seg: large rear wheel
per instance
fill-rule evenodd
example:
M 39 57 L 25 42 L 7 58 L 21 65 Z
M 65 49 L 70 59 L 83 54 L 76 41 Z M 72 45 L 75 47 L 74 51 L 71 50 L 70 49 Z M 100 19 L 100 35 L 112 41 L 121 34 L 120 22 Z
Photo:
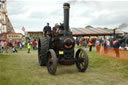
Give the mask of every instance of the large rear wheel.
M 81 48 L 77 50 L 76 54 L 75 58 L 76 56 L 76 65 L 79 71 L 81 72 L 85 72 L 87 70 L 88 66 L 88 56 L 85 50 Z
M 48 59 L 47 66 L 48 72 L 53 75 L 56 73 L 57 65 L 57 59 L 56 54 L 53 49 L 50 49 L 49 52 L 48 57 L 47 61 Z
M 41 38 L 39 39 L 38 44 L 38 59 L 40 66 L 45 66 L 47 62 L 47 56 L 49 48 L 49 39 L 46 37 L 42 38 L 41 40 Z

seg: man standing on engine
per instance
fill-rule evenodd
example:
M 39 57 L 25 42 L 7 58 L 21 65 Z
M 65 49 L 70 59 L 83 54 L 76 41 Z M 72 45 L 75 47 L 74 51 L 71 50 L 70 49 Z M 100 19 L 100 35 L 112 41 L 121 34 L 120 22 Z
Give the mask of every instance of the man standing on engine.
M 50 28 L 49 23 L 46 23 L 48 24 L 44 27 L 43 31 L 45 36 L 49 33 L 51 32 L 51 26 Z

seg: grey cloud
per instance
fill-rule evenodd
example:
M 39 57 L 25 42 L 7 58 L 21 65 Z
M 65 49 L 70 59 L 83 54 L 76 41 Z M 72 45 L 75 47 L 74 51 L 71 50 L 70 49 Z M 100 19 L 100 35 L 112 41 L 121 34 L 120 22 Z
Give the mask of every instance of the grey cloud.
M 117 25 L 118 27 L 119 24 L 126 23 L 128 22 L 128 15 L 127 17 L 128 13 L 128 10 L 127 9 L 128 5 L 125 4 L 128 4 L 128 2 L 103 2 L 105 3 L 101 2 L 102 6 L 102 8 L 99 12 L 100 12 L 105 11 L 106 10 L 110 12 L 111 13 L 105 14 L 105 13 L 100 15 L 99 17 L 95 17 L 95 14 L 92 18 L 91 16 L 91 22 L 88 23 L 101 26 Z M 106 3 L 108 5 L 103 5 Z M 95 11 L 97 11 L 98 12 L 96 9 Z
M 11 19 L 12 25 L 13 23 L 14 28 L 18 30 L 19 29 L 20 30 L 23 26 L 27 29 L 25 30 L 42 30 L 42 28 L 45 22 L 42 20 L 34 20 L 30 19 L 24 20 L 15 20 Z
M 23 1 L 18 1 L 12 0 L 14 1 L 8 1 L 7 4 L 8 14 L 11 15 L 16 15 L 24 13 L 26 11 L 25 4 L 24 6 L 25 2 Z
M 31 19 L 45 20 L 49 18 L 53 18 L 57 19 L 58 17 L 63 16 L 63 11 L 59 9 L 56 9 L 56 10 L 50 13 L 46 12 L 48 11 L 44 12 L 44 11 L 33 12 L 27 17 Z
M 87 1 L 89 0 L 68 0 L 68 4 L 69 3 L 72 5 L 78 5 L 79 4 L 85 6 L 91 6 L 89 5 L 93 6 L 97 6 L 96 7 L 100 6 L 99 1 L 94 1 L 96 0 L 92 1 L 94 0 Z
M 79 27 L 83 27 L 89 24 L 92 25 L 100 27 L 101 26 L 106 26 L 104 27 L 110 26 L 114 26 L 118 27 L 120 24 L 128 22 L 128 12 L 127 10 L 128 6 L 128 2 L 103 2 L 99 1 L 76 0 L 69 0 L 69 3 L 71 3 L 70 20 L 71 24 L 70 24 L 73 28 L 74 26 Z M 16 29 L 20 28 L 23 26 L 25 26 L 34 30 L 34 28 L 38 28 L 40 31 L 40 28 L 46 24 L 46 22 L 50 22 L 52 26 L 54 23 L 58 22 L 58 23 L 63 21 L 63 10 L 62 5 L 63 3 L 58 2 L 54 3 L 49 1 L 50 2 L 44 2 L 43 4 L 39 4 L 39 2 L 37 2 L 42 0 L 31 0 L 8 0 L 8 13 L 11 18 L 12 23 Z M 33 7 L 33 6 L 40 7 L 41 7 L 41 10 L 34 10 L 36 9 L 29 11 L 31 12 L 27 18 L 23 20 L 19 18 L 16 19 L 15 17 L 16 15 L 25 13 Z M 104 11 L 106 10 L 111 13 L 106 14 L 104 13 L 100 14 L 100 12 Z M 50 10 L 51 12 L 44 10 L 45 8 L 46 7 L 53 10 Z M 58 5 L 57 6 L 59 7 L 51 8 L 54 6 Z M 97 15 L 99 16 L 95 16 L 95 13 L 99 14 Z M 48 4 L 45 3 L 50 3 L 50 7 Z M 86 19 L 89 19 L 89 21 L 86 21 Z M 35 3 L 37 4 L 34 4 Z
M 99 11 L 103 10 L 102 9 L 102 7 L 99 2 L 95 1 L 94 2 L 92 1 L 88 1 L 82 0 L 85 2 L 86 2 L 86 4 L 84 3 L 80 3 L 73 5 L 72 4 L 71 11 L 73 16 L 77 13 L 78 14 L 77 17 L 89 17 L 91 18 L 92 17 L 94 12 Z M 81 2 L 83 1 L 79 1 L 77 2 Z M 78 15 L 79 15 L 80 16 L 78 16 Z
M 93 17 L 91 23 L 90 21 L 91 24 L 100 25 L 107 25 L 118 24 L 126 22 L 128 22 L 128 16 L 119 15 L 117 16 L 105 15 L 107 16 L 99 16 L 98 18 L 94 18 L 93 20 Z
M 49 14 L 41 12 L 32 12 L 28 17 L 28 18 L 33 19 L 42 19 L 40 18 L 44 19 L 48 17 L 45 16 Z

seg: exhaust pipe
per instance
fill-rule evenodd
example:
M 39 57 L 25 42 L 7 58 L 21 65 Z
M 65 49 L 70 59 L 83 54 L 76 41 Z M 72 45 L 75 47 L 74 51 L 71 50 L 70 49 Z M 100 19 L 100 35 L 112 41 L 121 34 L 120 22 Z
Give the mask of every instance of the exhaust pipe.
M 69 12 L 70 4 L 69 3 L 65 3 L 63 4 L 64 12 L 64 28 L 65 32 L 69 32 Z

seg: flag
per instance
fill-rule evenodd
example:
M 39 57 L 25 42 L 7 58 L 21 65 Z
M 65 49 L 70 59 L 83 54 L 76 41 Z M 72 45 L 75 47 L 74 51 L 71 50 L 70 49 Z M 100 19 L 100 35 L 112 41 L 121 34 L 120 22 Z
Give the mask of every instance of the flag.
M 24 33 L 25 31 L 25 29 L 23 25 L 22 30 Z

